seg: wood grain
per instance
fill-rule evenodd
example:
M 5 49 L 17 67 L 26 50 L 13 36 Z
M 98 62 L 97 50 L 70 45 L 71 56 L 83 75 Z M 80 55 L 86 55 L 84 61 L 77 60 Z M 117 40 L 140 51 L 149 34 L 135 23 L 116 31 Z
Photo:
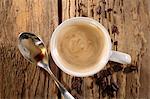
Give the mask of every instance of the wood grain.
M 48 47 L 49 39 L 53 31 L 58 24 L 57 1 L 45 0 L 1 0 L 0 3 L 0 27 L 1 25 L 0 34 L 0 74 L 1 72 L 0 81 L 0 98 L 3 99 L 8 99 L 13 98 L 11 99 L 20 98 L 32 98 L 30 99 L 37 98 L 44 98 L 53 99 L 57 98 L 57 93 L 58 91 L 54 83 L 46 72 L 41 69 L 35 65 L 32 65 L 23 58 L 18 49 L 17 44 L 17 37 L 20 32 L 22 32 L 26 31 L 36 33 L 38 36 L 39 34 L 46 44 L 48 49 Z M 56 66 L 52 63 L 53 71 L 56 75 L 57 74 L 57 70 Z
M 114 93 L 114 98 L 107 95 L 103 97 L 102 92 L 102 81 L 98 79 L 103 76 L 101 72 L 98 73 L 93 76 L 89 77 L 82 78 L 70 76 L 59 70 L 54 63 L 50 58 L 51 68 L 54 73 L 61 81 L 67 88 L 76 99 L 139 99 L 150 99 L 150 61 L 149 62 L 150 56 L 150 0 L 0 0 L 0 65 L 0 98 L 3 99 L 29 98 L 34 99 L 40 98 L 49 99 L 59 99 L 61 98 L 57 88 L 54 83 L 49 76 L 45 71 L 31 64 L 24 59 L 20 53 L 17 47 L 17 37 L 19 33 L 25 31 L 32 32 L 36 34 L 41 36 L 45 43 L 47 48 L 49 47 L 49 40 L 53 31 L 57 25 L 69 18 L 74 17 L 80 16 L 93 18 L 103 24 L 107 30 L 108 30 L 112 40 L 113 50 L 118 50 L 130 54 L 132 57 L 132 65 L 124 65 L 118 64 L 111 62 L 108 63 L 104 70 L 115 65 L 121 66 L 125 68 L 129 66 L 134 66 L 138 67 L 138 71 L 128 72 L 130 73 L 125 73 L 122 71 L 118 72 L 114 72 L 109 76 L 104 78 L 103 81 L 105 84 L 109 84 L 114 83 L 118 84 L 119 88 L 118 92 Z
M 150 88 L 148 87 L 150 82 L 149 81 L 150 78 L 148 72 L 149 69 L 148 64 L 150 64 L 150 62 L 146 61 L 146 60 L 150 58 L 149 53 L 149 28 L 150 23 L 149 8 L 150 4 L 149 4 L 148 0 L 138 1 L 140 0 L 131 0 L 133 1 L 127 0 L 63 0 L 62 5 L 62 11 L 63 9 L 62 17 L 63 21 L 69 18 L 78 16 L 89 17 L 95 19 L 104 25 L 109 32 L 112 40 L 113 48 L 115 50 L 125 52 L 131 55 L 132 57 L 132 65 L 137 66 L 138 68 L 138 72 L 133 72 L 125 74 L 126 73 L 120 72 L 114 73 L 114 74 L 110 76 L 105 78 L 107 83 L 109 84 L 113 82 L 117 83 L 119 86 L 119 90 L 115 95 L 113 98 L 124 99 L 124 98 L 129 99 L 139 99 L 137 98 L 148 99 L 150 96 Z M 81 99 L 79 98 L 89 99 L 110 98 L 109 96 L 103 97 L 102 94 L 102 89 L 98 83 L 98 85 L 94 82 L 98 79 L 94 77 L 99 77 L 99 73 L 92 77 L 80 78 L 75 78 L 67 75 L 63 73 L 63 75 L 62 80 L 70 86 L 72 86 L 75 82 L 77 85 L 77 87 L 72 87 L 72 93 L 76 98 Z M 109 63 L 106 67 L 106 68 L 110 67 L 115 63 Z M 124 69 L 127 65 L 123 65 Z M 147 77 L 141 77 L 141 75 L 144 76 L 144 75 Z

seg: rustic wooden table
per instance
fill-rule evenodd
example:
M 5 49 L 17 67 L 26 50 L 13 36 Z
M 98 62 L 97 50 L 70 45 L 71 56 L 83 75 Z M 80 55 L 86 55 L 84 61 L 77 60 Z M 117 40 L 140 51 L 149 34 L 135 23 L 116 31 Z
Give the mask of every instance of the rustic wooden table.
M 106 27 L 110 34 L 112 39 L 113 49 L 125 52 L 132 56 L 132 65 L 124 65 L 113 63 L 109 63 L 104 70 L 116 66 L 123 67 L 122 71 L 116 72 L 112 72 L 106 75 L 102 72 L 100 72 L 95 75 L 91 77 L 81 78 L 73 77 L 66 74 L 57 68 L 52 59 L 50 59 L 51 67 L 54 73 L 58 78 L 67 88 L 76 99 L 110 99 L 108 98 L 119 99 L 150 99 L 150 57 L 150 0 L 0 0 L 0 99 L 19 99 L 24 98 L 47 99 L 54 99 L 61 98 L 60 92 L 58 90 L 56 86 L 47 73 L 43 70 L 31 64 L 24 59 L 20 53 L 17 47 L 17 37 L 19 33 L 24 31 L 33 32 L 36 34 L 40 35 L 46 44 L 47 48 L 49 48 L 49 42 L 51 35 L 56 27 L 63 21 L 69 18 L 74 17 L 80 16 L 93 18 L 101 23 Z M 119 89 L 117 92 L 113 92 L 114 96 L 112 98 L 112 93 L 109 91 L 105 92 L 105 84 L 110 85 L 114 83 L 118 85 Z

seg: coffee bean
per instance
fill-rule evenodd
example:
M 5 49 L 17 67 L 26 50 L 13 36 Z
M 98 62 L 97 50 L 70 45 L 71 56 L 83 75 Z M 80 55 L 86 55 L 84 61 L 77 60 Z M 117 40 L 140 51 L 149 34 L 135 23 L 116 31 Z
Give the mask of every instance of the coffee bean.
M 114 72 L 117 72 L 122 71 L 123 67 L 120 65 L 115 65 L 112 67 Z
M 138 71 L 138 66 L 130 65 L 132 66 L 128 66 L 125 68 L 124 69 L 123 73 L 129 73 L 134 71 Z
M 112 90 L 114 91 L 118 91 L 119 88 L 117 84 L 113 83 L 111 83 Z

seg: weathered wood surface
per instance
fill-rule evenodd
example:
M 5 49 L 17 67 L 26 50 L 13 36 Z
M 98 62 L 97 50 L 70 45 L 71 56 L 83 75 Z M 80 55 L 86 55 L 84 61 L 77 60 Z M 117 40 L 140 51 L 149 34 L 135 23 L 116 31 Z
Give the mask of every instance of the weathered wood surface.
M 148 7 L 150 6 L 148 0 L 141 0 L 143 1 L 137 0 L 63 0 L 62 4 L 62 9 L 63 11 L 62 16 L 63 20 L 65 20 L 71 17 L 81 16 L 94 18 L 95 19 L 104 25 L 108 30 L 111 36 L 113 43 L 113 49 L 116 50 L 122 51 L 128 53 L 132 56 L 132 65 L 137 66 L 139 70 L 138 72 L 134 72 L 126 74 L 122 72 L 115 73 L 111 76 L 106 78 L 108 83 L 112 82 L 116 82 L 119 86 L 119 90 L 115 96 L 114 98 L 122 99 L 123 98 L 129 99 L 136 98 L 148 98 L 149 95 L 150 97 L 150 88 L 148 87 L 150 82 L 149 81 L 150 78 L 148 72 L 150 68 L 148 65 L 149 64 L 148 59 L 150 58 L 149 53 L 149 40 L 150 34 L 149 30 L 150 22 L 149 10 L 150 10 Z M 100 85 L 95 84 L 95 82 L 98 76 L 93 77 L 81 78 L 74 78 L 67 75 L 63 73 L 63 81 L 65 81 L 71 87 L 72 83 L 77 83 L 79 86 L 72 88 L 72 95 L 74 92 L 76 96 L 79 97 L 87 99 L 95 99 L 102 98 L 102 88 L 100 88 Z M 113 65 L 113 64 L 109 63 L 107 67 L 109 67 Z M 108 96 L 104 97 L 108 99 Z M 124 67 L 126 66 L 125 64 Z M 142 76 L 139 75 L 141 74 Z
M 57 93 L 58 91 L 53 81 L 51 80 L 46 72 L 39 68 L 34 65 L 32 65 L 23 58 L 18 49 L 17 44 L 17 37 L 20 32 L 27 31 L 36 33 L 37 35 L 41 35 L 41 37 L 44 41 L 48 48 L 48 44 L 50 36 L 53 31 L 58 24 L 57 2 L 58 1 L 50 0 L 0 0 L 0 27 L 1 25 L 0 34 L 0 98 L 3 99 L 13 99 L 18 98 L 20 99 L 24 97 L 25 98 L 29 98 L 33 99 L 34 98 L 38 99 L 43 98 L 49 98 L 49 99 L 57 97 Z M 57 73 L 57 68 L 54 67 L 53 71 L 56 75 Z
M 90 17 L 97 20 L 105 26 L 109 32 L 112 40 L 113 48 L 115 50 L 126 52 L 132 56 L 132 66 L 137 66 L 139 71 L 135 71 L 127 73 L 123 73 L 123 71 L 115 72 L 110 76 L 104 78 L 103 81 L 108 84 L 113 83 L 113 82 L 118 84 L 119 88 L 118 92 L 114 95 L 113 99 L 150 99 L 150 61 L 149 62 L 150 56 L 150 0 L 57 0 L 1 0 L 0 3 L 0 65 L 0 98 L 4 99 L 15 98 L 36 98 L 55 99 L 60 98 L 60 94 L 57 88 L 54 83 L 45 71 L 31 64 L 24 59 L 19 52 L 17 45 L 17 37 L 20 32 L 26 31 L 33 32 L 41 36 L 48 48 L 49 39 L 53 31 L 60 22 L 70 18 L 79 16 Z M 102 76 L 101 72 L 91 77 L 81 78 L 73 77 L 66 74 L 60 71 L 56 66 L 51 59 L 50 62 L 51 62 L 52 70 L 55 74 L 74 96 L 78 99 L 104 99 L 113 98 L 107 95 L 104 98 L 102 95 L 102 87 L 101 82 L 98 77 Z M 109 62 L 105 69 L 113 66 L 116 64 L 114 63 Z M 117 64 L 125 68 L 128 65 L 123 65 Z

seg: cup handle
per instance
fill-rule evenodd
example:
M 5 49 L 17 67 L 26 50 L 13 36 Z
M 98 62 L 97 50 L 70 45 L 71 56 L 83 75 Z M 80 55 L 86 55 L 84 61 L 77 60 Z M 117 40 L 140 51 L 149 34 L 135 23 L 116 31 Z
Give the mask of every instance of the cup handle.
M 131 56 L 128 54 L 122 52 L 116 51 L 111 51 L 111 55 L 109 60 L 112 61 L 117 62 L 123 64 L 130 64 L 131 62 Z

